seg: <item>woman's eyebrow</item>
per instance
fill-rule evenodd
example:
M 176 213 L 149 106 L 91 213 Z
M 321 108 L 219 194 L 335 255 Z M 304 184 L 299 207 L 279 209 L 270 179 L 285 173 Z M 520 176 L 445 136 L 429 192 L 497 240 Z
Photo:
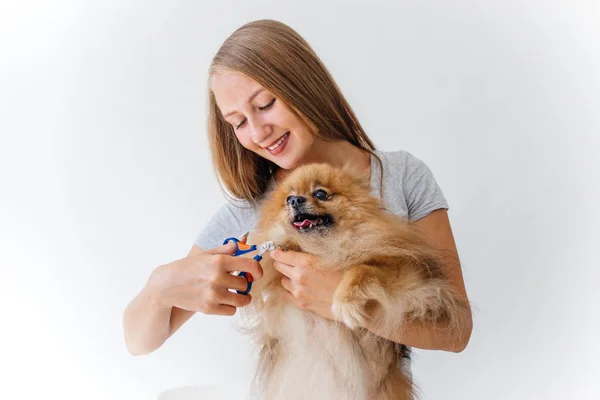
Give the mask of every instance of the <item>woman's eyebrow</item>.
M 251 94 L 247 100 L 247 103 L 249 103 L 260 93 L 265 90 L 264 88 L 260 88 Z M 236 113 L 238 111 L 231 111 L 223 115 L 223 118 L 227 118 L 227 117 Z

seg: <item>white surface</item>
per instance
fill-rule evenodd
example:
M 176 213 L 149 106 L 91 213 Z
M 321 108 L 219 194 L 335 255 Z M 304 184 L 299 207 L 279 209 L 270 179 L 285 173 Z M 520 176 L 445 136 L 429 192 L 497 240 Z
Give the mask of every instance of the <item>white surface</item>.
M 251 367 L 246 340 L 232 329 L 230 319 L 202 316 L 193 317 L 163 348 L 144 358 L 128 356 L 122 339 L 121 312 L 157 265 L 185 256 L 199 230 L 223 200 L 212 173 L 204 130 L 206 73 L 210 59 L 226 36 L 241 24 L 257 18 L 279 18 L 303 34 L 327 64 L 379 149 L 406 149 L 428 162 L 451 204 L 450 215 L 462 260 L 468 291 L 476 307 L 474 336 L 463 354 L 418 351 L 412 369 L 426 399 L 599 399 L 597 356 L 599 331 L 597 301 L 598 257 L 591 247 L 598 242 L 598 173 L 593 170 L 600 129 L 600 12 L 596 1 L 372 1 L 368 2 L 308 1 L 133 2 L 121 1 L 2 1 L 0 8 L 0 91 L 1 251 L 0 306 L 4 315 L 0 332 L 1 398 L 30 399 L 59 394 L 65 399 L 154 399 L 171 388 L 208 385 L 247 385 Z
M 210 386 L 209 385 L 200 387 L 196 386 L 183 387 L 167 390 L 159 396 L 157 400 L 220 400 L 241 399 L 245 397 L 246 393 L 245 389 L 237 387 L 217 386 Z

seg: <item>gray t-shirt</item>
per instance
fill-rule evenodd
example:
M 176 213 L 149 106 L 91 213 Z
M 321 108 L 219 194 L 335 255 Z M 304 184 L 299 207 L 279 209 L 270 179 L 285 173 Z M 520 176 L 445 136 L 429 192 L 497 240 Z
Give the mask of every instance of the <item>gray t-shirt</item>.
M 381 158 L 383 170 L 383 204 L 388 211 L 404 217 L 411 221 L 419 220 L 437 209 L 448 209 L 447 202 L 429 167 L 421 160 L 406 151 L 401 150 L 392 152 L 374 151 Z M 253 229 L 257 222 L 258 216 L 258 210 L 246 201 L 239 201 L 234 204 L 226 203 L 217 211 L 197 236 L 195 244 L 202 249 L 209 249 L 220 246 L 225 238 L 238 236 L 245 232 Z M 381 197 L 380 176 L 380 166 L 375 158 L 371 156 L 371 191 L 374 196 Z M 271 180 L 266 196 L 274 187 L 274 181 Z

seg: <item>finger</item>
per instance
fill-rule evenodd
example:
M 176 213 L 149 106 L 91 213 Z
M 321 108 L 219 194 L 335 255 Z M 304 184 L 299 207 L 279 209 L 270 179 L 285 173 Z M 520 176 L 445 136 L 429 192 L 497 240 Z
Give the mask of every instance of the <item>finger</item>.
M 293 283 L 291 279 L 285 276 L 281 279 L 281 283 L 285 290 L 292 294 L 293 284 Z
M 212 315 L 233 316 L 236 312 L 237 308 L 233 306 L 229 305 L 226 305 L 221 304 L 214 306 L 210 313 Z
M 207 250 L 206 253 L 211 254 L 223 254 L 232 255 L 237 251 L 237 247 L 235 243 L 232 241 L 228 242 L 228 243 L 212 249 Z
M 248 230 L 238 237 L 239 242 L 246 243 L 248 238 L 249 232 Z
M 223 264 L 224 271 L 229 273 L 238 271 L 242 271 L 250 274 L 255 282 L 256 281 L 261 279 L 263 275 L 263 271 L 261 266 L 258 261 L 250 258 L 242 257 L 234 257 L 236 258 L 231 258 L 231 260 Z
M 237 290 L 243 292 L 247 289 L 248 281 L 245 277 L 232 275 L 228 273 L 227 274 L 223 274 L 218 283 L 221 286 L 227 289 L 232 289 Z
M 219 294 L 218 301 L 223 305 L 229 305 L 235 307 L 242 307 L 246 306 L 251 303 L 252 298 L 250 294 L 246 295 L 225 291 Z
M 287 277 L 291 277 L 295 274 L 295 270 L 293 266 L 278 261 L 274 261 L 273 263 L 273 267 L 278 271 Z
M 277 249 L 269 253 L 273 259 L 289 265 L 296 266 L 300 264 L 307 264 L 310 258 L 310 255 L 300 252 L 288 251 L 284 251 L 280 249 Z
M 293 294 L 287 291 L 284 294 L 284 301 L 288 303 L 292 304 L 296 306 L 296 299 L 293 295 Z

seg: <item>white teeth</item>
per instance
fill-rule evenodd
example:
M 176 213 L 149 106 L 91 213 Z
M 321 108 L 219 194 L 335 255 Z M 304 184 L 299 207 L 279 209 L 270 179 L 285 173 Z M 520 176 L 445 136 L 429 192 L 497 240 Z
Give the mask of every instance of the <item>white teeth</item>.
M 268 149 L 272 151 L 279 147 L 284 140 L 286 139 L 289 134 L 290 133 L 287 133 L 283 135 L 279 141 L 272 146 L 268 147 Z

